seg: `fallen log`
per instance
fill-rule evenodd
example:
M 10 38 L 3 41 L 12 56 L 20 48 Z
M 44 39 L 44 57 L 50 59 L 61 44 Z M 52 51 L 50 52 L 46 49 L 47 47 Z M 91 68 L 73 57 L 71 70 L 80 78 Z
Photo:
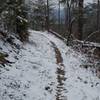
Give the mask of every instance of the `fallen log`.
M 57 37 L 62 40 L 66 42 L 67 42 L 67 39 L 63 37 L 59 34 L 50 29 L 49 32 Z

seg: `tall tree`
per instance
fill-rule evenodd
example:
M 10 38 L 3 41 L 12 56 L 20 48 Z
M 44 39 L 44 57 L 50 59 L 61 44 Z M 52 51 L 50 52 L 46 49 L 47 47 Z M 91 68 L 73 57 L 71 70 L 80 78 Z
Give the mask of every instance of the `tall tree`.
M 27 10 L 25 5 L 25 1 L 23 0 L 16 0 L 16 5 L 14 11 L 15 9 L 15 15 L 16 29 L 16 34 L 17 32 L 19 36 L 21 40 L 21 41 L 25 41 L 28 40 L 28 31 L 27 30 L 28 26 L 27 13 L 26 14 Z
M 49 20 L 50 22 L 50 18 L 49 13 L 50 15 L 49 10 L 49 0 L 47 0 L 47 13 L 46 17 L 47 29 L 49 32 L 50 25 Z
M 4 7 L 2 7 L 2 9 L 0 13 L 1 13 L 0 16 L 1 14 L 0 18 L 1 16 L 1 23 L 2 23 L 4 28 L 2 29 L 5 30 L 9 33 L 17 33 L 20 39 L 22 40 L 26 40 L 26 39 L 28 36 L 27 27 L 28 29 L 27 25 L 27 21 L 28 23 L 27 18 L 26 10 L 25 1 L 23 0 L 6 0 L 5 4 L 4 2 Z
M 61 27 L 60 28 L 61 22 L 61 0 L 58 0 L 58 7 L 59 5 L 58 12 L 58 25 L 59 23 L 58 28 L 59 32 L 62 30 L 60 29 Z
M 76 0 L 63 0 L 60 2 L 64 4 L 65 12 L 65 23 L 67 34 L 67 43 L 69 46 L 70 39 L 72 32 L 72 26 L 75 19 L 74 17 L 76 16 L 73 16 L 73 12 Z
M 99 23 L 100 25 L 99 21 L 100 23 L 99 17 L 100 19 L 100 1 L 98 0 L 97 1 L 97 30 L 99 30 Z
M 81 40 L 82 40 L 83 30 L 83 12 L 84 4 L 84 0 L 79 0 L 78 5 L 79 10 L 78 14 L 79 12 L 78 19 L 78 39 Z

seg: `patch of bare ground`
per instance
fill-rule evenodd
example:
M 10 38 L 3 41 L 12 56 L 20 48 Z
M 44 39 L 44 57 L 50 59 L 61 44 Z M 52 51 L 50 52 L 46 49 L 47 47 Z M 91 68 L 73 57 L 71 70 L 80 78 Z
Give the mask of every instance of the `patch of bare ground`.
M 65 94 L 63 94 L 66 89 L 65 90 L 64 83 L 65 79 L 66 81 L 65 74 L 65 67 L 63 63 L 63 59 L 60 51 L 57 47 L 53 42 L 51 42 L 55 51 L 56 63 L 58 66 L 56 73 L 57 75 L 57 81 L 56 94 L 56 100 L 67 100 L 67 97 L 63 95 Z

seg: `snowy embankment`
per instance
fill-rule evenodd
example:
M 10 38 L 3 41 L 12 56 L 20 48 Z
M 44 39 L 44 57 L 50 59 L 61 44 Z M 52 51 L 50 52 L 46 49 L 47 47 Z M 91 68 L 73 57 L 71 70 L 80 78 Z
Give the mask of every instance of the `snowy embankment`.
M 19 42 L 17 40 L 17 42 L 20 46 L 20 50 L 15 49 L 17 48 L 13 48 L 8 44 L 3 44 L 2 40 L 1 42 L 0 40 L 0 46 L 2 47 L 2 51 L 6 51 L 10 55 L 8 59 L 14 63 L 10 65 L 6 65 L 5 67 L 0 68 L 0 100 L 100 100 L 100 80 L 89 70 L 84 69 L 79 67 L 86 62 L 86 58 L 82 55 L 81 54 L 76 52 L 65 45 L 65 43 L 49 33 L 49 34 L 45 32 L 41 32 L 33 31 L 31 29 L 30 34 L 29 43 L 23 45 Z

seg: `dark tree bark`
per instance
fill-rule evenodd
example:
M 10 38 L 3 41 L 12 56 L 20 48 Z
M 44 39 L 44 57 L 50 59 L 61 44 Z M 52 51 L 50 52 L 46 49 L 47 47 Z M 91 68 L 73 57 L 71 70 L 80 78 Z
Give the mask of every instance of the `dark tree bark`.
M 84 3 L 83 5 L 84 1 L 85 0 L 79 0 L 79 5 L 78 3 L 79 8 L 79 12 L 78 21 L 78 39 L 81 40 L 82 40 L 83 30 L 83 9 Z
M 46 18 L 47 26 L 47 31 L 49 31 L 49 26 L 50 28 L 49 21 L 49 0 L 47 0 L 47 14 Z
M 58 25 L 59 23 L 58 28 L 59 32 L 62 30 L 60 29 L 61 27 L 60 28 L 61 22 L 61 18 L 60 13 L 61 15 L 60 6 L 60 0 L 59 1 L 59 5 L 58 16 Z
M 100 22 L 99 24 L 100 12 L 100 1 L 98 0 L 97 3 L 97 30 L 99 30 L 99 26 Z

